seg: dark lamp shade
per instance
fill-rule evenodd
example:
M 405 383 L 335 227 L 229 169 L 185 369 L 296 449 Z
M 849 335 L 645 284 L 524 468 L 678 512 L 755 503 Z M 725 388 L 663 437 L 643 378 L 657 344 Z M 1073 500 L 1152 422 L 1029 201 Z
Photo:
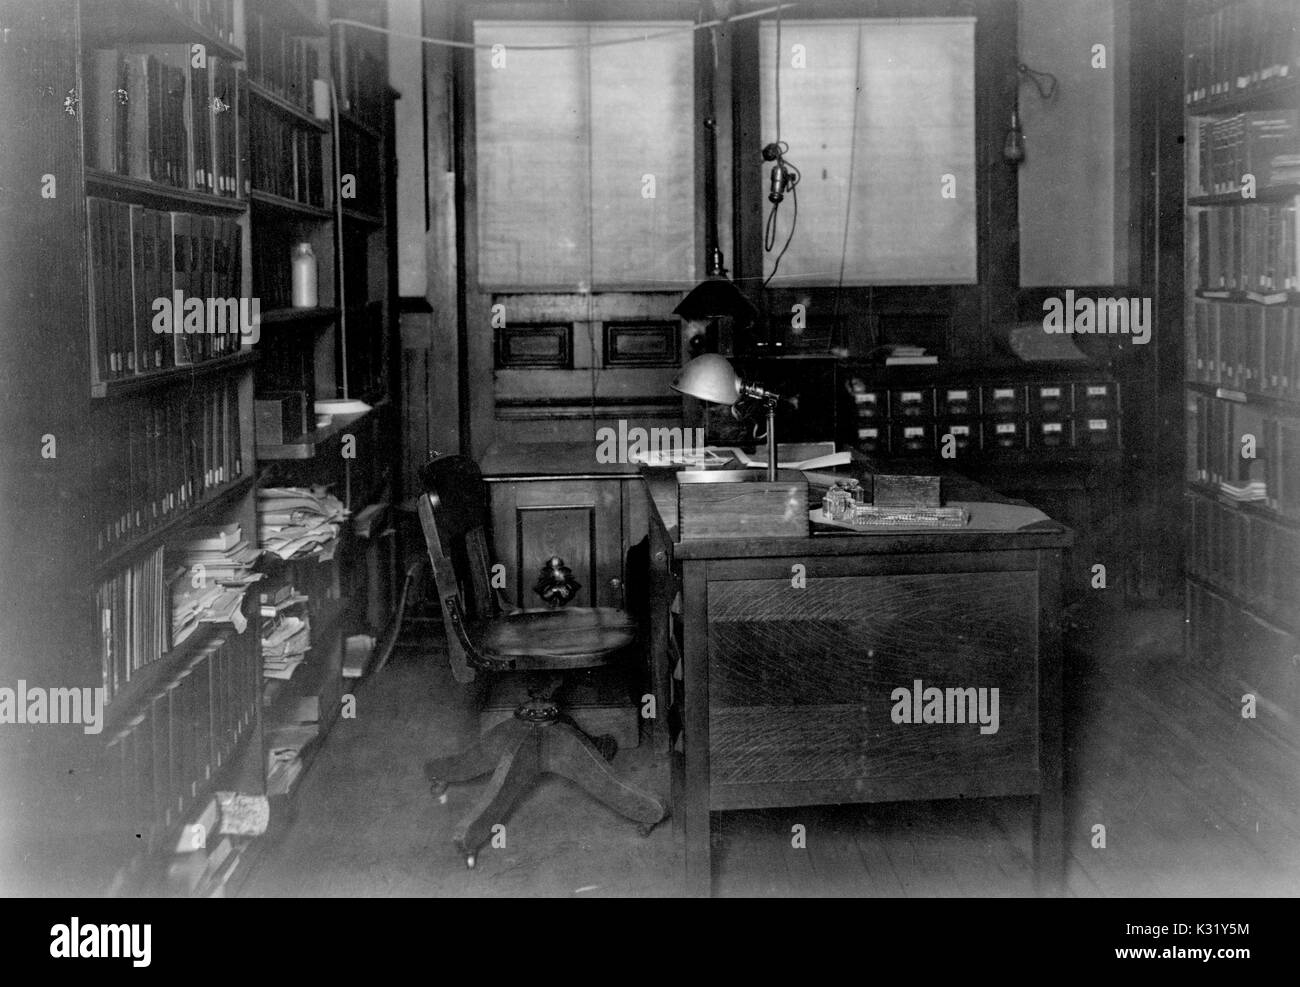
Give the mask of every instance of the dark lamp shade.
M 700 356 L 686 364 L 670 385 L 676 391 L 707 402 L 723 405 L 734 405 L 740 397 L 741 389 L 740 380 L 730 363 L 720 355 L 708 353 Z
M 705 280 L 692 289 L 674 310 L 674 314 L 689 320 L 702 320 L 717 316 L 730 316 L 742 327 L 750 325 L 758 316 L 757 310 L 732 282 L 724 278 L 718 277 Z

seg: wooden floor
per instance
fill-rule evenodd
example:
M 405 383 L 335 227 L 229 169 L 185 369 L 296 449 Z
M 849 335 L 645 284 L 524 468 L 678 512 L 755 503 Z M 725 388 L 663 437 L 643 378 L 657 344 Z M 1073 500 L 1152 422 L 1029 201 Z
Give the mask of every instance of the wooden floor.
M 1070 851 L 1066 892 L 1073 896 L 1292 895 L 1300 893 L 1300 766 L 1294 725 L 1278 710 L 1261 709 L 1256 721 L 1241 718 L 1241 688 L 1213 685 L 1177 657 L 1182 615 L 1171 611 L 1112 612 L 1092 616 L 1069 634 L 1067 819 Z M 382 896 L 630 896 L 675 894 L 679 857 L 668 822 L 647 837 L 561 779 L 549 778 L 509 817 L 504 848 L 484 850 L 470 872 L 450 844 L 450 829 L 483 783 L 452 787 L 447 806 L 430 798 L 420 768 L 426 757 L 456 750 L 475 729 L 466 695 L 451 679 L 432 624 L 413 625 L 386 669 L 358 689 L 357 719 L 339 721 L 300 786 L 295 818 L 241 889 L 241 895 Z M 715 894 L 726 896 L 1020 896 L 1032 894 L 1030 801 L 1015 798 L 737 812 L 715 815 Z M 667 792 L 666 769 L 643 747 L 619 753 L 616 764 L 639 784 Z M 806 849 L 792 848 L 792 829 L 804 826 Z M 1094 846 L 1098 826 L 1104 826 L 1105 847 Z

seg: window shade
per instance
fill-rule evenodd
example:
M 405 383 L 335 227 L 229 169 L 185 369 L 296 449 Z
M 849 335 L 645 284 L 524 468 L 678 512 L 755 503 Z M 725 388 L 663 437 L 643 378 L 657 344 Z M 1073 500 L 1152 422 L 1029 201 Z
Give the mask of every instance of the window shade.
M 687 23 L 558 24 L 554 22 L 475 22 L 476 43 L 504 46 L 505 65 L 493 68 L 491 49 L 476 50 L 477 193 L 479 232 L 479 282 L 484 289 L 679 289 L 694 283 L 694 90 L 693 39 Z M 687 30 L 630 44 L 533 52 L 515 46 L 523 44 L 574 45 L 659 33 L 674 26 Z
M 920 18 L 914 19 L 783 21 L 781 36 L 781 140 L 789 144 L 787 159 L 800 169 L 797 228 L 772 285 L 836 284 L 842 272 L 845 285 L 976 282 L 974 18 Z M 776 141 L 775 86 L 776 22 L 759 25 L 762 142 Z M 764 277 L 770 276 L 776 255 L 785 242 L 795 210 L 789 194 L 780 207 L 775 249 L 764 254 Z M 953 198 L 943 197 L 945 175 L 952 175 Z M 766 217 L 767 169 L 765 165 L 763 188 Z

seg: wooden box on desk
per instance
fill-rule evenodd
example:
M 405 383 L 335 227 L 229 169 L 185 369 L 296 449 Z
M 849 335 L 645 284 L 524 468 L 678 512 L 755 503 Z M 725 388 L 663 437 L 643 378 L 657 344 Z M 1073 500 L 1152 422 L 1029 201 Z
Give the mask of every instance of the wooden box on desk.
M 777 480 L 769 483 L 765 469 L 719 470 L 681 472 L 677 474 L 679 538 L 684 539 L 779 537 L 805 537 L 808 533 L 808 485 L 802 474 L 793 470 L 779 470 Z

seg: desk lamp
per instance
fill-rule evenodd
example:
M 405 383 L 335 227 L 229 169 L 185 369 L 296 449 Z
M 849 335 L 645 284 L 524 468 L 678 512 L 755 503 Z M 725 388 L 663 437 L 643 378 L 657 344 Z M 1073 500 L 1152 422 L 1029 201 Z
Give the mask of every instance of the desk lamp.
M 670 385 L 675 391 L 714 404 L 733 406 L 743 397 L 762 401 L 766 410 L 767 426 L 767 478 L 769 482 L 777 481 L 777 458 L 775 432 L 775 409 L 780 396 L 755 384 L 742 381 L 728 361 L 718 354 L 706 353 L 688 362 Z

